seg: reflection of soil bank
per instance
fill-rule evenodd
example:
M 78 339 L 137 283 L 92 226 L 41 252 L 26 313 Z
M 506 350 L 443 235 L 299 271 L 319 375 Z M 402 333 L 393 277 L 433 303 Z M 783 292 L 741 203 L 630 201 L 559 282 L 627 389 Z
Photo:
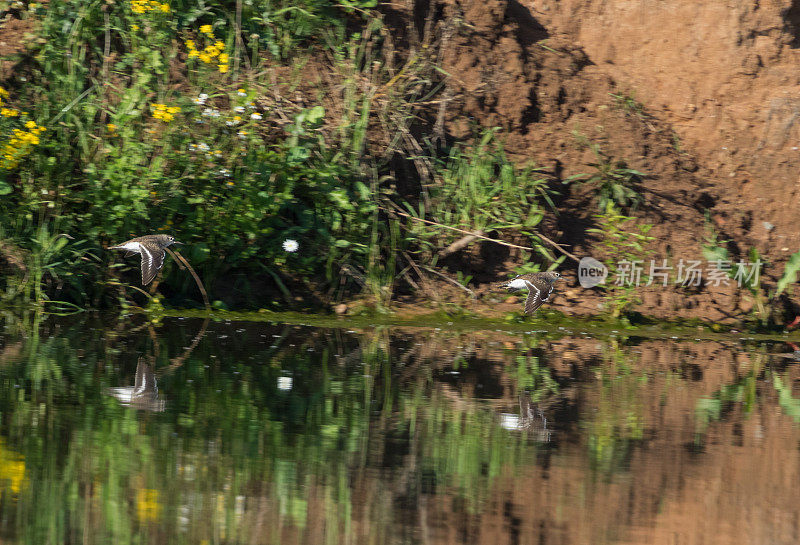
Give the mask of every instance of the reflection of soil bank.
M 488 502 L 479 514 L 456 511 L 451 501 L 428 503 L 429 534 L 433 543 L 672 543 L 796 543 L 800 530 L 796 524 L 800 510 L 795 501 L 800 459 L 796 454 L 800 430 L 779 407 L 776 392 L 764 378 L 765 356 L 744 354 L 715 343 L 646 342 L 635 346 L 603 346 L 591 339 L 566 339 L 548 344 L 546 360 L 561 378 L 578 377 L 566 402 L 573 408 L 562 412 L 553 437 L 558 447 L 534 466 L 498 479 Z M 703 400 L 720 398 L 720 392 L 738 385 L 755 396 L 750 402 L 742 398 L 724 404 L 720 418 L 701 426 L 698 410 Z M 778 371 L 788 384 L 797 373 L 793 367 Z M 592 363 L 586 368 L 579 363 L 583 359 Z

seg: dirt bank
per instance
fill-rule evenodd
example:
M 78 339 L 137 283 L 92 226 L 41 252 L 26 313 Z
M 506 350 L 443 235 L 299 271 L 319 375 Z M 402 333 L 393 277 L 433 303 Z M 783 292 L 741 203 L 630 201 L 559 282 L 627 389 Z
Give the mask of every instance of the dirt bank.
M 504 127 L 508 149 L 518 160 L 534 160 L 559 180 L 586 171 L 594 156 L 576 141 L 581 136 L 600 147 L 609 156 L 647 174 L 641 188 L 645 203 L 634 213 L 641 222 L 653 224 L 653 259 L 703 259 L 702 244 L 712 225 L 737 261 L 755 247 L 768 262 L 764 269 L 765 291 L 772 288 L 790 254 L 798 250 L 800 235 L 795 227 L 800 159 L 800 98 L 797 85 L 800 75 L 797 28 L 800 9 L 789 1 L 768 3 L 735 2 L 733 7 L 698 4 L 687 0 L 670 3 L 581 0 L 565 1 L 453 0 L 437 5 L 406 3 L 407 20 L 418 20 L 432 9 L 441 10 L 438 29 L 444 36 L 442 67 L 448 74 L 448 91 L 452 97 L 443 116 L 446 134 L 455 139 L 468 138 L 473 124 Z M 692 289 L 673 287 L 643 290 L 640 312 L 662 318 L 692 318 L 732 322 L 744 317 L 754 305 L 750 295 L 735 287 L 702 286 Z M 567 243 L 576 255 L 596 254 L 596 239 L 589 233 L 597 208 L 592 194 L 578 186 L 564 186 L 557 214 L 543 227 L 547 235 Z M 574 273 L 554 305 L 573 313 L 596 313 L 604 293 L 578 288 Z M 477 282 L 495 281 L 497 274 L 482 275 L 488 264 L 477 258 L 482 252 L 474 248 L 463 251 L 470 257 L 457 265 L 469 267 Z M 792 318 L 795 306 L 787 298 L 779 306 L 784 318 Z M 514 252 L 505 255 L 504 267 L 510 269 L 520 257 Z M 612 94 L 630 99 L 624 107 Z

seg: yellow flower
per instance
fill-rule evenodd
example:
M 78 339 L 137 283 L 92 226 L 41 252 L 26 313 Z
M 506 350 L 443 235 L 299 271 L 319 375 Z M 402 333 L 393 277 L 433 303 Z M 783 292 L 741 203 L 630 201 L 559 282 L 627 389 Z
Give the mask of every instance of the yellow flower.
M 212 46 L 207 46 L 204 51 L 212 57 L 218 56 L 220 52 L 215 46 L 211 45 Z
M 227 64 L 229 61 L 229 55 L 226 53 L 222 53 L 219 55 L 219 59 L 218 59 L 221 64 Z
M 207 24 L 200 27 L 200 32 L 206 34 L 211 35 L 212 33 L 212 26 Z
M 8 91 L 1 87 L 0 88 L 0 97 L 7 98 L 9 95 Z
M 106 125 L 107 130 L 110 132 L 115 132 L 117 128 L 115 124 L 111 123 L 110 123 Z
M 195 43 L 194 40 L 186 40 L 185 44 L 186 46 L 189 50 L 193 50 L 196 49 Z
M 15 109 L 3 108 L 1 109 L 0 110 L 0 114 L 4 117 L 15 117 L 19 115 L 19 111 Z
M 25 127 L 28 129 L 34 129 L 38 126 L 37 125 L 34 121 L 29 121 L 25 123 Z
M 227 73 L 229 68 L 229 65 L 225 64 L 221 64 L 218 66 L 220 74 L 221 73 Z
M 164 13 L 169 13 L 170 11 L 170 6 L 167 4 L 165 3 L 160 5 L 160 10 Z
M 220 50 L 224 50 L 225 49 L 225 45 L 224 43 L 220 41 L 216 41 L 213 46 Z
M 150 103 L 153 110 L 152 117 L 167 123 L 171 122 L 174 118 L 174 114 L 180 112 L 180 107 L 175 106 L 169 107 L 164 104 L 156 103 Z
M 131 27 L 133 31 L 137 31 L 141 28 L 137 25 L 132 25 L 132 27 Z
M 191 49 L 188 56 L 190 58 L 195 58 L 199 56 L 200 55 L 198 51 L 195 49 Z
M 206 53 L 201 53 L 203 54 L 199 54 L 199 57 L 202 62 L 206 63 L 210 63 L 212 60 L 212 58 Z

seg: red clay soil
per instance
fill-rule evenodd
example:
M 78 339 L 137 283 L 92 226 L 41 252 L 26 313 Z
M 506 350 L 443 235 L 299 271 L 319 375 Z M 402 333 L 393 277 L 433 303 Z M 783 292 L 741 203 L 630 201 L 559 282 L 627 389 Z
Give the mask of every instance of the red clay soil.
M 737 2 L 719 5 L 682 0 L 665 4 L 616 0 L 527 1 L 505 0 L 449 0 L 437 6 L 408 3 L 406 13 L 422 18 L 429 9 L 438 9 L 443 42 L 442 68 L 450 75 L 447 81 L 452 98 L 445 113 L 445 133 L 454 138 L 469 138 L 474 124 L 505 129 L 506 149 L 517 159 L 548 168 L 560 180 L 585 171 L 594 156 L 577 144 L 576 132 L 602 147 L 607 154 L 648 175 L 641 188 L 645 201 L 634 214 L 641 222 L 653 224 L 652 259 L 704 259 L 701 247 L 707 231 L 706 210 L 720 240 L 728 240 L 732 259 L 745 258 L 754 246 L 766 260 L 764 287 L 772 290 L 790 254 L 800 249 L 800 234 L 796 226 L 800 165 L 800 37 L 800 7 L 790 2 Z M 644 290 L 639 312 L 656 317 L 670 319 L 691 318 L 732 323 L 745 317 L 754 304 L 747 290 L 704 285 L 699 288 L 663 287 Z M 593 225 L 597 206 L 588 188 L 566 187 L 557 215 L 543 225 L 546 236 L 565 242 L 577 256 L 597 255 L 596 240 L 585 230 Z M 582 289 L 577 284 L 574 263 L 569 263 L 567 287 L 552 303 L 568 313 L 595 314 L 606 296 L 596 289 Z M 642 105 L 642 111 L 620 108 L 611 93 L 632 97 Z M 784 319 L 792 319 L 796 307 L 789 299 L 782 300 Z M 498 280 L 481 276 L 479 268 L 489 265 L 478 260 L 470 271 L 478 281 Z M 509 270 L 520 257 L 514 252 L 507 255 L 503 266 Z M 483 252 L 474 248 L 465 250 L 473 259 Z

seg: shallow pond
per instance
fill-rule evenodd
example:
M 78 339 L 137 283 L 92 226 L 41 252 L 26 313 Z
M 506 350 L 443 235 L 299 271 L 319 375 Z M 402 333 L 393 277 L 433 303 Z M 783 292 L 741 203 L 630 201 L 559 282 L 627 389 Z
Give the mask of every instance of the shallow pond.
M 800 543 L 800 387 L 800 371 L 789 343 L 747 343 L 734 337 L 704 340 L 542 333 L 394 327 L 347 329 L 264 323 L 168 318 L 153 326 L 141 316 L 107 319 L 0 316 L 0 533 L 3 543 L 369 544 L 374 543 L 474 544 L 729 543 Z

